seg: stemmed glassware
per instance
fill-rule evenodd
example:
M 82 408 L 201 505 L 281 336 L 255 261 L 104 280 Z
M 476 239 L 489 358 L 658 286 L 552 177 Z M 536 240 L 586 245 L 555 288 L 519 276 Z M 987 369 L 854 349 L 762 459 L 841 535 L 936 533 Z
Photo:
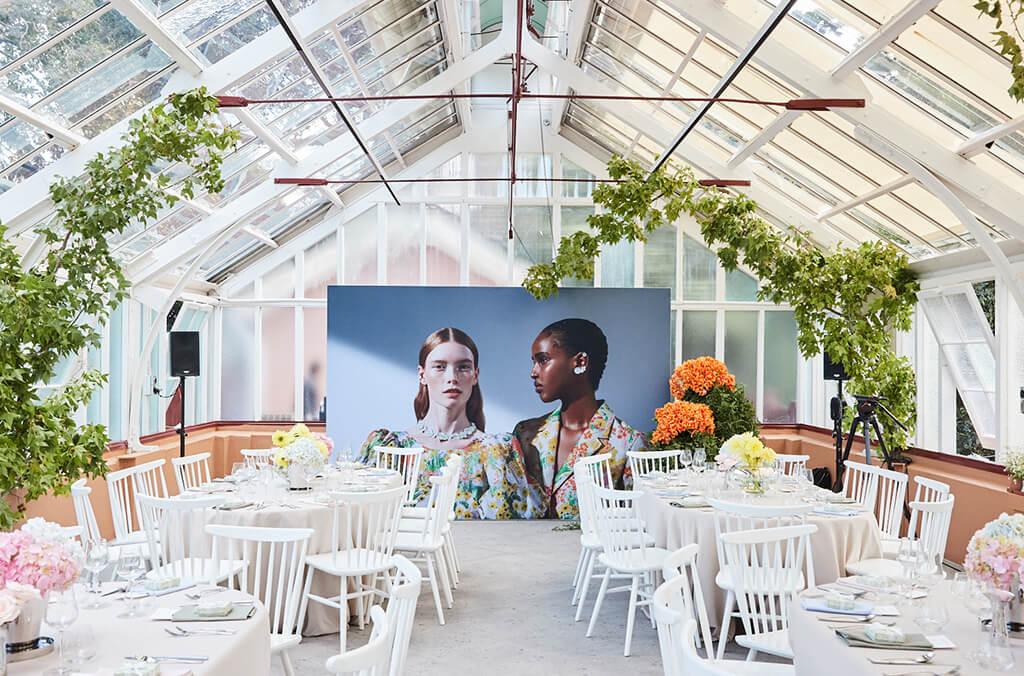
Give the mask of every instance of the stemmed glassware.
M 73 670 L 64 666 L 64 631 L 77 620 L 79 611 L 73 586 L 65 590 L 51 590 L 48 595 L 45 616 L 45 621 L 49 626 L 58 630 L 59 654 L 60 666 L 45 672 L 46 676 L 71 676 Z
M 84 567 L 90 574 L 90 597 L 82 607 L 86 609 L 95 609 L 103 606 L 99 581 L 100 575 L 109 563 L 110 548 L 104 539 L 87 540 L 85 551 L 85 558 Z
M 679 462 L 682 468 L 685 470 L 689 469 L 693 462 L 694 461 L 692 451 L 688 449 L 684 449 L 680 451 L 679 458 Z
M 122 617 L 134 618 L 143 615 L 138 610 L 137 605 L 133 596 L 132 587 L 145 573 L 145 569 L 143 557 L 140 551 L 134 548 L 126 548 L 120 553 L 115 570 L 118 577 L 127 583 L 126 591 L 127 607 Z
M 706 451 L 702 446 L 693 451 L 692 461 L 694 469 L 699 473 L 703 473 L 706 461 Z
M 813 470 L 809 468 L 804 468 L 799 476 L 801 481 L 803 492 L 807 495 L 814 496 L 816 487 L 814 481 Z

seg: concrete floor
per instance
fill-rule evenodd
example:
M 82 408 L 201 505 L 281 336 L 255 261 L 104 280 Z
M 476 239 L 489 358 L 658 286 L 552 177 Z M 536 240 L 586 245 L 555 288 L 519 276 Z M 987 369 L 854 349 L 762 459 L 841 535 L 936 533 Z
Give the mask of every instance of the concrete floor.
M 578 531 L 553 531 L 553 521 L 459 522 L 454 525 L 463 570 L 453 609 L 445 609 L 446 625 L 439 626 L 429 588 L 423 586 L 410 645 L 406 673 L 410 676 L 423 676 L 486 673 L 508 676 L 545 674 L 606 675 L 626 673 L 640 675 L 662 673 L 657 636 L 644 616 L 638 614 L 630 658 L 622 656 L 628 593 L 612 594 L 605 601 L 592 639 L 584 637 L 591 604 L 587 604 L 584 621 L 574 624 L 570 585 L 579 549 Z M 291 654 L 298 674 L 326 674 L 325 660 L 338 651 L 337 635 L 307 638 Z M 348 634 L 348 646 L 365 644 L 369 631 L 351 628 Z M 284 674 L 278 659 L 274 659 L 274 675 Z M 591 600 L 597 589 L 592 587 Z

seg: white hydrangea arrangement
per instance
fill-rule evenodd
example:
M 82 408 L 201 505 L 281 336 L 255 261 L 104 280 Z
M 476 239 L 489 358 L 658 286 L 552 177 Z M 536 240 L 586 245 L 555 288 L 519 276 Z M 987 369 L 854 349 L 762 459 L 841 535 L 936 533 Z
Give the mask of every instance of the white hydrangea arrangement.
M 287 445 L 276 450 L 273 457 L 274 465 L 282 469 L 287 469 L 290 465 L 295 464 L 318 470 L 324 467 L 326 460 L 326 455 L 323 450 L 323 445 L 318 443 L 313 437 L 300 436 Z

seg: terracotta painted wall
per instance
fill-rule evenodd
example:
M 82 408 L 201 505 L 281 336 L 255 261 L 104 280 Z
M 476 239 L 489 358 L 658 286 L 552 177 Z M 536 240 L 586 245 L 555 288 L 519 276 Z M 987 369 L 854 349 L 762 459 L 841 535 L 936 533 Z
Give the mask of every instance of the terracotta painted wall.
M 1024 513 L 1024 496 L 1007 493 L 1008 479 L 1001 468 L 979 461 L 920 450 L 912 449 L 907 453 L 913 460 L 908 469 L 911 478 L 907 495 L 912 499 L 916 485 L 912 477 L 922 476 L 948 483 L 956 500 L 946 551 L 946 560 L 962 564 L 967 544 L 976 530 L 1001 513 Z M 809 426 L 764 426 L 761 437 L 777 452 L 811 455 L 810 467 L 829 467 L 834 476 L 834 452 L 829 431 Z M 851 460 L 863 461 L 863 444 L 854 443 Z

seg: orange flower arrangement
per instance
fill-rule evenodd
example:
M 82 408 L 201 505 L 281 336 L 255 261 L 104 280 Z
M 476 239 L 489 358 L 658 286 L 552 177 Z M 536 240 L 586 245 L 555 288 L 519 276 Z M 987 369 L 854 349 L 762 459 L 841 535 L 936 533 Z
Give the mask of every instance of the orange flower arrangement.
M 705 404 L 682 401 L 672 401 L 654 411 L 657 426 L 651 438 L 653 443 L 669 443 L 682 433 L 714 435 L 715 425 L 712 410 Z
M 730 373 L 724 363 L 712 357 L 705 356 L 686 361 L 676 368 L 669 380 L 671 396 L 678 400 L 682 400 L 687 392 L 691 391 L 700 396 L 705 396 L 714 386 L 723 386 L 732 391 L 735 387 L 735 377 Z

